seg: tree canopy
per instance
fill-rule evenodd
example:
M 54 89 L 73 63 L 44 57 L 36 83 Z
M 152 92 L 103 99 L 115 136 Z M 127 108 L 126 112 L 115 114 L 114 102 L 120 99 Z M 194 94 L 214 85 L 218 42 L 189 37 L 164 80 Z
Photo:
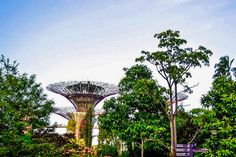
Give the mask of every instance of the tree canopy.
M 36 83 L 35 78 L 37 77 L 34 75 L 20 74 L 17 69 L 18 64 L 15 62 L 11 62 L 3 56 L 1 56 L 0 61 L 0 118 L 0 156 L 31 156 L 35 155 L 32 149 L 36 149 L 36 147 L 32 147 L 34 143 L 33 138 L 34 133 L 39 131 L 43 129 L 48 126 L 49 122 L 49 115 L 52 110 L 53 101 L 47 99 L 47 96 L 44 94 L 40 84 Z
M 99 117 L 100 127 L 111 133 L 115 133 L 119 139 L 126 142 L 127 145 L 131 147 L 132 142 L 137 144 L 135 145 L 140 145 L 143 154 L 144 149 L 148 149 L 148 145 L 144 143 L 148 141 L 150 143 L 155 143 L 155 149 L 159 150 L 159 153 L 166 154 L 164 150 L 168 150 L 168 140 L 169 142 L 168 134 L 166 137 L 166 130 L 168 130 L 168 125 L 163 121 L 167 121 L 166 110 L 167 108 L 166 103 L 166 99 L 164 96 L 165 89 L 158 86 L 157 82 L 152 79 L 152 75 L 150 70 L 146 66 L 142 65 L 135 65 L 130 68 L 125 68 L 125 77 L 121 80 L 119 84 L 120 94 L 117 98 L 113 98 L 105 102 L 103 107 L 105 111 L 105 113 Z
M 202 46 L 200 46 L 194 50 L 190 47 L 185 47 L 185 43 L 186 45 L 188 41 L 180 37 L 180 31 L 167 30 L 153 36 L 158 39 L 159 42 L 158 46 L 159 50 L 151 53 L 148 51 L 142 51 L 142 56 L 135 60 L 142 62 L 146 61 L 150 63 L 155 66 L 159 75 L 166 81 L 168 89 L 170 102 L 170 108 L 169 114 L 171 134 L 171 156 L 175 156 L 176 152 L 177 139 L 176 130 L 176 117 L 178 105 L 178 86 L 181 85 L 184 87 L 184 91 L 191 91 L 190 87 L 186 83 L 186 78 L 192 77 L 192 76 L 189 70 L 196 67 L 209 66 L 209 57 L 213 54 L 210 50 Z
M 235 78 L 236 76 L 236 67 L 232 67 L 234 60 L 235 59 L 230 60 L 229 57 L 230 56 L 222 56 L 220 59 L 219 63 L 216 63 L 215 66 L 215 75 L 214 73 L 213 78 L 218 78 L 216 77 L 224 76 L 231 79 L 232 77 L 232 72 Z
M 207 147 L 209 150 L 208 156 L 217 156 L 221 157 L 234 156 L 236 149 L 236 82 L 236 78 L 231 77 L 230 71 L 233 59 L 230 63 L 230 66 L 223 70 L 222 68 L 219 74 L 219 65 L 221 65 L 223 60 L 228 62 L 229 57 L 221 57 L 220 62 L 216 64 L 215 69 L 216 67 L 216 73 L 214 76 L 215 79 L 213 81 L 211 90 L 207 94 L 203 95 L 201 100 L 203 107 L 210 109 L 212 116 L 209 122 L 205 124 L 205 133 L 203 129 L 201 136 L 200 134 L 199 139 L 207 133 L 206 129 L 210 130 L 213 129 L 217 130 L 217 135 L 211 135 L 210 138 L 205 138 L 205 140 L 201 143 L 203 147 Z
M 207 148 L 208 152 L 204 154 L 204 156 L 211 157 L 211 156 L 218 157 L 222 157 L 235 156 L 236 146 L 236 132 L 235 134 L 236 126 L 236 91 L 236 84 L 235 79 L 230 71 L 232 68 L 232 61 L 229 67 L 225 69 L 225 65 L 220 68 L 219 67 L 223 62 L 228 64 L 229 58 L 225 56 L 221 57 L 219 63 L 215 64 L 215 73 L 213 77 L 212 87 L 207 93 L 203 95 L 201 99 L 201 103 L 203 108 L 192 109 L 191 114 L 191 124 L 197 130 L 197 134 L 195 134 L 195 137 L 192 142 L 196 143 L 198 147 L 203 148 Z M 196 156 L 202 156 L 203 154 L 196 154 Z

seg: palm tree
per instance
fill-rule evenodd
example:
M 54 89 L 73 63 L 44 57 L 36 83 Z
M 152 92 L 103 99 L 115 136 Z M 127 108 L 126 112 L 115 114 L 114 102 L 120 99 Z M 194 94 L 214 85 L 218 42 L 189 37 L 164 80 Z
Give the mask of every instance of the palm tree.
M 230 60 L 229 57 L 230 56 L 223 56 L 218 60 L 220 60 L 219 63 L 215 64 L 214 69 L 215 67 L 215 75 L 214 73 L 213 78 L 217 78 L 221 76 L 224 76 L 230 79 L 232 79 L 231 72 L 233 72 L 233 74 L 236 78 L 236 67 L 233 67 L 232 69 L 232 64 L 234 60 L 235 59 Z

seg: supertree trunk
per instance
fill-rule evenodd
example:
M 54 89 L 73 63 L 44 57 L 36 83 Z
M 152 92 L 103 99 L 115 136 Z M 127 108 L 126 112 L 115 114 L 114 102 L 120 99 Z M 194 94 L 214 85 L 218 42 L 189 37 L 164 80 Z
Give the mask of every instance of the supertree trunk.
M 81 136 L 81 125 L 86 115 L 86 113 L 84 112 L 74 112 L 73 115 L 74 115 L 75 127 L 75 138 L 77 142 L 80 138 Z

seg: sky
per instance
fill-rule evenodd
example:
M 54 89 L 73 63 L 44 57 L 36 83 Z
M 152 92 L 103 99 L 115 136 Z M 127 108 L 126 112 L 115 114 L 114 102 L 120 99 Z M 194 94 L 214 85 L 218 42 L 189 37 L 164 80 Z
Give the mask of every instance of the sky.
M 235 49 L 236 41 L 236 0 L 122 0 L 41 0 L 0 0 L 0 54 L 4 55 L 11 60 L 15 60 L 20 63 L 19 67 L 20 73 L 37 74 L 37 82 L 41 83 L 49 98 L 55 100 L 55 106 L 67 106 L 71 105 L 66 99 L 61 96 L 48 91 L 45 88 L 48 84 L 63 81 L 69 81 L 74 80 L 81 81 L 85 80 L 106 82 L 108 83 L 117 84 L 124 75 L 123 67 L 129 67 L 135 64 L 135 58 L 139 57 L 142 50 L 153 52 L 157 50 L 157 40 L 152 36 L 168 29 L 180 31 L 182 37 L 188 41 L 187 46 L 192 47 L 196 49 L 200 44 L 210 49 L 214 54 L 210 60 L 211 66 L 191 70 L 193 75 L 192 79 L 187 80 L 190 86 L 199 83 L 199 85 L 193 89 L 193 94 L 189 95 L 189 99 L 185 101 L 186 109 L 200 107 L 200 99 L 202 94 L 206 93 L 210 88 L 214 71 L 214 65 L 221 56 L 228 55 L 232 58 L 236 58 L 236 53 Z M 66 123 L 64 119 L 52 114 L 51 122 Z M 166 83 L 158 77 L 155 69 L 151 65 L 154 76 L 162 86 Z

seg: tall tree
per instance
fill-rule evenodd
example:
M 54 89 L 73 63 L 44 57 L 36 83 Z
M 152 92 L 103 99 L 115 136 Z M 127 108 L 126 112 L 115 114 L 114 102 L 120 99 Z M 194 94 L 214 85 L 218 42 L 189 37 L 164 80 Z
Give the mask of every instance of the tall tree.
M 52 110 L 52 106 L 53 102 L 50 100 L 48 100 L 41 87 L 41 85 L 35 82 L 35 75 L 28 76 L 27 74 L 20 74 L 17 69 L 18 64 L 15 62 L 11 63 L 9 59 L 7 59 L 3 56 L 1 56 L 0 61 L 0 118 L 0 156 L 26 156 L 30 155 L 32 149 L 38 149 L 37 147 L 33 147 L 34 142 L 32 137 L 35 132 L 45 128 L 49 123 L 49 115 Z
M 232 67 L 232 65 L 234 61 L 234 59 L 230 60 L 229 56 L 222 56 L 220 59 L 219 63 L 215 64 L 215 75 L 214 73 L 213 78 L 218 78 L 216 77 L 224 76 L 231 79 L 232 78 L 231 73 L 233 73 L 233 74 L 236 78 L 236 67 Z
M 152 75 L 150 70 L 146 66 L 142 65 L 135 65 L 128 69 L 125 69 L 125 77 L 119 82 L 120 97 L 111 99 L 105 102 L 103 107 L 105 111 L 104 114 L 99 117 L 100 127 L 106 130 L 111 133 L 115 133 L 121 140 L 125 141 L 128 146 L 129 150 L 131 149 L 131 144 L 135 142 L 136 144 L 140 146 L 141 152 L 141 156 L 144 156 L 144 151 L 147 146 L 146 142 L 148 141 L 155 144 L 157 151 L 158 149 L 162 156 L 168 149 L 168 134 L 166 134 L 166 130 L 168 129 L 168 125 L 166 125 L 165 121 L 168 121 L 167 117 L 165 113 L 167 108 L 166 104 L 166 100 L 163 96 L 165 89 L 158 86 L 156 82 L 152 79 Z
M 186 78 L 191 77 L 190 68 L 201 67 L 202 65 L 209 66 L 209 58 L 212 54 L 212 52 L 204 47 L 200 46 L 194 51 L 193 48 L 185 47 L 183 46 L 188 42 L 184 39 L 180 38 L 179 31 L 168 30 L 155 35 L 153 36 L 159 40 L 158 48 L 160 49 L 158 51 L 151 53 L 147 51 L 142 51 L 143 56 L 136 59 L 136 61 L 140 61 L 142 62 L 147 61 L 156 67 L 158 74 L 166 81 L 169 92 L 170 106 L 169 117 L 170 121 L 171 139 L 171 150 L 170 155 L 171 157 L 176 156 L 177 135 L 176 134 L 176 117 L 178 105 L 178 96 L 177 98 L 178 90 L 178 85 L 184 85 L 187 91 L 190 88 L 184 84 L 186 83 Z
M 193 140 L 199 147 L 203 148 L 207 148 L 209 150 L 203 155 L 208 157 L 215 156 L 223 157 L 230 156 L 235 156 L 236 144 L 236 136 L 235 132 L 236 128 L 235 121 L 236 123 L 236 113 L 235 115 L 236 109 L 236 83 L 233 78 L 228 72 L 227 76 L 224 67 L 220 76 L 214 77 L 210 91 L 201 98 L 201 101 L 203 108 L 199 109 L 193 109 L 191 112 L 191 121 L 190 125 L 192 125 L 197 130 L 198 130 L 194 136 Z M 201 156 L 204 154 L 196 154 L 196 156 Z M 215 66 L 216 70 L 219 66 Z M 222 64 L 221 63 L 217 63 L 216 65 Z M 222 62 L 222 60 L 218 61 Z
M 209 150 L 206 156 L 225 157 L 231 156 L 235 156 L 236 146 L 236 89 L 236 82 L 226 76 L 220 76 L 213 81 L 211 90 L 206 94 L 202 97 L 201 101 L 203 106 L 212 112 L 210 120 L 205 124 L 203 129 L 198 137 L 201 146 L 207 148 Z M 217 135 L 210 135 L 208 131 L 212 129 L 217 130 Z

